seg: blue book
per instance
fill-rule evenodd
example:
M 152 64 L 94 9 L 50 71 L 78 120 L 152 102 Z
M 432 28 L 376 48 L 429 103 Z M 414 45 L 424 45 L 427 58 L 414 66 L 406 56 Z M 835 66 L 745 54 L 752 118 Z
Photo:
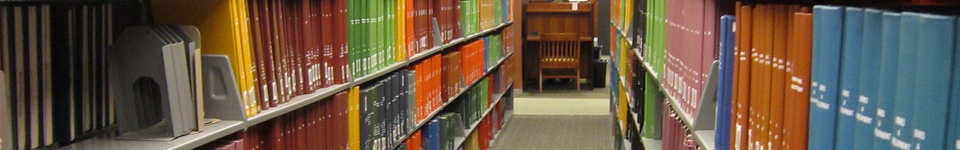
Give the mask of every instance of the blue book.
M 732 95 L 732 85 L 734 54 L 733 48 L 734 44 L 734 34 L 732 29 L 735 17 L 731 15 L 725 15 L 721 17 L 720 31 L 720 57 L 720 69 L 717 98 L 717 113 L 715 141 L 715 150 L 725 150 L 729 149 L 730 139 L 730 135 Z
M 914 89 L 913 110 L 912 120 L 913 132 L 914 144 L 912 149 L 945 149 L 946 124 L 948 119 L 943 116 L 948 116 L 947 111 L 949 103 L 951 82 L 944 82 L 951 79 L 952 60 L 954 49 L 954 45 L 949 43 L 954 42 L 956 17 L 952 16 L 936 15 L 925 14 L 920 16 L 920 25 L 917 33 L 918 38 L 917 47 L 915 51 L 917 56 L 916 67 L 916 88 Z
M 486 73 L 490 66 L 490 62 L 493 61 L 497 61 L 495 60 L 490 59 L 490 51 L 489 44 L 490 46 L 489 36 L 487 37 L 483 37 L 481 38 L 483 43 L 484 48 L 483 51 L 484 59 L 484 63 L 483 61 L 484 67 L 483 72 Z
M 881 58 L 882 43 L 883 19 L 882 10 L 874 9 L 865 9 L 863 17 L 862 43 L 860 57 L 859 79 L 858 95 L 850 98 L 856 102 L 855 113 L 855 117 L 856 121 L 854 129 L 853 149 L 873 149 L 873 134 L 874 128 L 873 119 L 876 113 L 876 102 L 879 88 Z
M 951 95 L 950 102 L 948 110 L 949 114 L 948 118 L 946 143 L 944 148 L 956 149 L 960 149 L 960 51 L 960 29 L 960 19 L 958 19 L 954 45 L 955 45 L 953 56 L 952 81 L 951 90 Z
M 838 113 L 837 120 L 835 149 L 845 150 L 846 149 L 853 149 L 855 125 L 856 121 L 854 117 L 854 110 L 856 109 L 858 94 L 860 72 L 860 66 L 861 48 L 863 40 L 864 16 L 864 8 L 847 7 L 844 12 L 843 41 L 841 56 L 840 83 L 841 93 L 837 103 L 838 109 Z
M 430 122 L 426 125 L 426 129 L 423 134 L 427 138 L 425 138 L 427 145 L 426 143 L 427 150 L 440 150 L 440 122 L 438 118 L 434 118 L 430 120 Z
M 889 142 L 891 136 L 891 132 L 894 120 L 892 111 L 894 106 L 895 91 L 897 90 L 896 84 L 899 49 L 899 42 L 901 18 L 901 14 L 894 12 L 883 12 L 883 19 L 881 37 L 881 44 L 880 70 L 878 86 L 878 92 L 876 100 L 877 109 L 876 110 L 873 149 L 878 150 L 887 150 L 891 148 Z
M 898 61 L 896 86 L 893 115 L 894 119 L 892 131 L 893 135 L 890 141 L 891 146 L 895 149 L 908 149 L 912 147 L 913 140 L 912 135 L 912 117 L 913 101 L 915 100 L 914 89 L 916 86 L 917 56 L 918 28 L 920 24 L 920 14 L 917 13 L 903 12 L 901 20 Z
M 814 19 L 813 32 L 812 58 L 813 62 L 811 70 L 811 102 L 810 107 L 808 136 L 808 148 L 818 150 L 827 150 L 834 149 L 835 133 L 837 113 L 837 101 L 839 94 L 839 86 L 842 42 L 842 30 L 844 14 L 843 7 L 837 6 L 827 6 L 819 5 L 814 7 L 813 12 Z

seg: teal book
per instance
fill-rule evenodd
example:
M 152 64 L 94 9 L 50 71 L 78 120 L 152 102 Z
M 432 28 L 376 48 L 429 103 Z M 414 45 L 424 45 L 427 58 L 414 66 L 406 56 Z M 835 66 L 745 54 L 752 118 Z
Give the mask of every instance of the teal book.
M 883 19 L 881 37 L 881 46 L 880 69 L 877 100 L 875 102 L 877 106 L 875 118 L 874 138 L 873 149 L 878 150 L 887 150 L 891 148 L 889 143 L 891 136 L 891 132 L 894 120 L 892 111 L 893 111 L 895 97 L 896 85 L 899 48 L 899 41 L 901 18 L 901 14 L 894 12 L 883 12 Z
M 920 16 L 920 22 L 917 34 L 918 39 L 916 51 L 917 55 L 916 70 L 916 75 L 913 104 L 913 114 L 911 118 L 913 123 L 913 149 L 946 149 L 945 144 L 946 129 L 948 112 L 950 95 L 951 82 L 943 82 L 950 81 L 951 77 L 954 48 L 954 44 L 947 44 L 955 42 L 956 17 L 952 16 L 924 14 Z
M 951 85 L 951 93 L 948 110 L 949 114 L 948 118 L 948 123 L 945 148 L 956 149 L 960 149 L 960 84 L 956 84 L 960 82 L 960 52 L 956 52 L 960 50 L 960 19 L 958 19 L 954 40 L 955 40 L 954 45 L 952 76 L 951 83 L 955 83 Z
M 863 35 L 864 21 L 864 8 L 847 7 L 844 14 L 842 51 L 840 71 L 840 85 L 841 91 L 838 103 L 837 101 L 838 110 L 836 132 L 835 136 L 837 141 L 835 143 L 835 149 L 852 149 L 854 142 L 854 134 L 856 121 L 854 115 L 855 106 L 857 105 L 860 71 L 860 60 Z
M 912 116 L 913 102 L 917 96 L 914 93 L 914 88 L 916 88 L 917 54 L 916 47 L 917 49 L 918 36 L 917 32 L 920 24 L 920 14 L 917 13 L 903 12 L 901 18 L 899 48 L 896 86 L 893 115 L 894 119 L 892 131 L 893 135 L 890 140 L 890 144 L 895 149 L 911 149 L 913 142 L 912 131 Z
M 816 150 L 829 150 L 834 148 L 837 114 L 837 103 L 840 90 L 839 86 L 842 43 L 844 9 L 840 6 L 829 6 L 819 5 L 814 7 L 813 12 L 813 35 L 811 75 L 811 88 L 810 96 L 811 102 L 809 111 L 808 148 Z
M 853 149 L 873 149 L 873 140 L 874 126 L 873 121 L 876 114 L 876 102 L 879 89 L 881 59 L 877 58 L 882 58 L 881 51 L 882 49 L 883 11 L 876 9 L 865 9 L 863 17 L 862 43 L 860 55 L 859 71 L 858 96 L 852 99 L 856 102 L 855 112 L 856 110 L 855 119 L 856 121 L 854 129 Z

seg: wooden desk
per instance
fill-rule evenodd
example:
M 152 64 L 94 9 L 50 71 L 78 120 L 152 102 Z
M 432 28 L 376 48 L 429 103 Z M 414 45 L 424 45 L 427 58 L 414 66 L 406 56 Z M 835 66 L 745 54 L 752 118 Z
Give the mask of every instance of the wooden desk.
M 558 3 L 542 2 L 533 2 L 526 4 L 526 8 L 524 12 L 524 32 L 525 40 L 523 52 L 524 79 L 538 79 L 539 58 L 537 53 L 539 42 L 542 40 L 539 35 L 548 34 L 575 34 L 578 38 L 572 40 L 581 42 L 580 53 L 580 65 L 582 69 L 580 71 L 580 78 L 588 78 L 592 77 L 593 64 L 592 41 L 594 36 L 595 28 L 595 3 L 591 1 L 575 3 L 567 2 Z

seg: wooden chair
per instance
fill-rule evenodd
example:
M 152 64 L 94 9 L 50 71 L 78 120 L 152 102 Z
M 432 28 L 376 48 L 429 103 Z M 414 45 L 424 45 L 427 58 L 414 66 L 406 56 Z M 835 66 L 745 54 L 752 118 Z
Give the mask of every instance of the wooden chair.
M 579 36 L 574 33 L 545 33 L 541 35 L 541 40 L 539 44 L 540 65 L 539 70 L 539 92 L 542 93 L 544 78 L 566 78 L 573 79 L 576 85 L 577 90 L 580 90 L 579 78 L 580 76 L 580 45 Z M 545 69 L 573 69 L 576 73 L 572 75 L 544 75 L 543 73 Z

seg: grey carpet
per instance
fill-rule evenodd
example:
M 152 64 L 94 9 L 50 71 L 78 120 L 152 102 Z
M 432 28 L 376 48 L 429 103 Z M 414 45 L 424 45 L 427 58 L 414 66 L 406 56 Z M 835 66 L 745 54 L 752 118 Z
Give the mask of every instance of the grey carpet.
M 493 148 L 497 150 L 607 150 L 612 149 L 614 137 L 612 135 L 611 119 L 609 115 L 515 115 L 509 120 L 504 130 L 498 139 L 496 139 Z

